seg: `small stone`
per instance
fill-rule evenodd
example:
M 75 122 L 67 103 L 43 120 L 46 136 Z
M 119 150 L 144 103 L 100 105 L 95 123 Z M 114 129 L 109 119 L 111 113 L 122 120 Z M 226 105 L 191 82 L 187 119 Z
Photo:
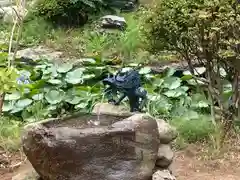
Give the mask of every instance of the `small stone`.
M 153 180 L 176 180 L 176 176 L 175 178 L 168 170 L 158 170 L 153 174 L 152 179 Z
M 134 113 L 129 112 L 129 109 L 126 107 L 121 105 L 117 106 L 109 103 L 99 103 L 95 105 L 93 109 L 92 113 L 98 115 L 102 115 L 100 114 L 106 115 L 123 116 L 130 116 Z
M 177 138 L 177 134 L 178 136 L 176 129 L 168 124 L 168 123 L 161 119 L 157 119 L 158 128 L 159 130 L 160 140 L 162 144 L 168 144 Z
M 161 144 L 158 151 L 158 158 L 156 162 L 156 166 L 163 168 L 167 168 L 172 162 L 174 157 L 174 152 L 172 150 L 170 145 L 165 144 Z
M 174 161 L 168 166 L 168 168 L 169 172 L 173 175 L 176 175 L 176 165 Z

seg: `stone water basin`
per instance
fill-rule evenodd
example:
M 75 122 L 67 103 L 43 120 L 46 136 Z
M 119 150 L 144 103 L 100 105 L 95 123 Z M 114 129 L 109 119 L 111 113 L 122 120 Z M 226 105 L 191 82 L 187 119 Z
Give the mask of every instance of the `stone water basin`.
M 99 116 L 92 114 L 79 114 L 77 115 L 61 119 L 54 119 L 28 125 L 24 129 L 22 137 L 22 143 L 24 152 L 34 168 L 43 180 L 149 180 L 151 178 L 157 157 L 160 141 L 157 122 L 151 117 L 145 114 L 137 114 L 126 116 L 106 115 L 102 114 Z M 91 123 L 99 120 L 99 124 Z

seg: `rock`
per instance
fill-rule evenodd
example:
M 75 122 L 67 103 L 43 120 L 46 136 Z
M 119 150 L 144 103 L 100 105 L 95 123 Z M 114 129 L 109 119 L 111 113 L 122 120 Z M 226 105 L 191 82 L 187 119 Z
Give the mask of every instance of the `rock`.
M 91 115 L 87 118 L 83 115 L 73 119 L 73 118 L 63 120 L 47 121 L 43 123 L 34 123 L 25 127 L 22 139 L 23 149 L 29 160 L 42 179 L 53 180 L 59 179 L 92 180 L 150 180 L 157 158 L 158 149 L 160 141 L 156 121 L 151 117 L 145 114 L 136 114 L 126 119 L 120 118 L 114 123 L 107 126 L 89 126 L 87 121 L 96 117 Z M 116 116 L 109 116 L 109 121 Z M 100 120 L 104 120 L 104 115 Z
M 170 126 L 168 123 L 161 119 L 157 119 L 157 122 L 160 136 L 160 140 L 162 144 L 168 144 L 172 141 L 176 139 L 178 134 L 176 130 L 176 128 Z
M 139 1 L 137 0 L 110 0 L 109 2 L 108 0 L 108 5 L 113 8 L 119 9 L 123 12 L 129 12 L 135 10 L 138 5 L 139 5 Z
M 99 103 L 95 105 L 92 112 L 93 114 L 102 115 L 100 114 L 110 115 L 119 116 L 128 117 L 134 114 L 130 112 L 128 108 L 122 105 L 116 106 L 117 105 L 113 105 L 109 103 Z
M 122 8 L 120 8 L 121 12 L 130 12 L 135 10 L 138 6 L 139 5 L 138 0 L 132 0 L 134 1 L 130 1 L 126 2 Z
M 176 180 L 176 178 L 167 170 L 157 170 L 154 174 L 153 173 L 152 180 Z
M 158 158 L 156 162 L 156 166 L 163 168 L 167 168 L 172 162 L 174 157 L 174 152 L 172 150 L 170 145 L 165 144 L 161 144 L 158 151 Z
M 103 28 L 118 29 L 123 30 L 125 29 L 127 25 L 125 20 L 124 17 L 121 17 L 113 15 L 107 15 L 101 18 L 101 25 Z
M 0 8 L 10 6 L 12 4 L 10 0 L 0 0 Z
M 20 17 L 20 18 L 24 18 L 27 13 L 27 10 L 25 9 L 18 9 L 18 7 L 17 6 L 14 6 L 10 7 L 4 7 L 2 8 L 3 12 L 3 22 L 8 23 L 13 23 L 15 20 L 16 19 Z
M 45 47 L 41 46 L 40 46 L 33 48 L 29 48 L 21 50 L 17 52 L 17 58 L 20 58 L 30 60 L 36 61 L 37 60 L 43 59 L 51 61 L 61 59 L 63 53 L 58 51 L 54 51 Z
M 169 172 L 173 175 L 176 175 L 176 164 L 174 160 L 168 167 Z

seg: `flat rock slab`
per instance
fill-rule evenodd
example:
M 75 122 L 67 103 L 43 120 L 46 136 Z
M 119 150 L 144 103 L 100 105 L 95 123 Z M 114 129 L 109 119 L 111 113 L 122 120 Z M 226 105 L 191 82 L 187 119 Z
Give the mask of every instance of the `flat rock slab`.
M 43 59 L 51 61 L 57 60 L 61 60 L 63 55 L 63 53 L 59 51 L 55 51 L 51 49 L 46 48 L 42 46 L 38 46 L 38 47 L 24 49 L 17 52 L 17 58 L 23 58 L 30 59 L 34 61 Z
M 157 123 L 153 118 L 145 114 L 136 114 L 128 118 L 109 121 L 109 125 L 105 126 L 91 126 L 87 123 L 84 116 L 78 118 L 79 125 L 76 121 L 64 120 L 69 122 L 61 126 L 61 121 L 55 121 L 33 124 L 26 127 L 22 139 L 23 149 L 34 168 L 44 180 L 101 180 L 150 180 L 157 158 L 160 141 Z M 100 121 L 108 122 L 103 117 L 100 117 Z M 86 124 L 81 124 L 82 121 Z M 92 119 L 97 118 L 93 116 Z

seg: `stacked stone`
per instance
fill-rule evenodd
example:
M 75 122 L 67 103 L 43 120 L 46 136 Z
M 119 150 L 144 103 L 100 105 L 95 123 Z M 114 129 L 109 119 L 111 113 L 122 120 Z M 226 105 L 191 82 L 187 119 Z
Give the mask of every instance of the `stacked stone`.
M 173 166 L 174 152 L 172 149 L 172 142 L 176 139 L 177 135 L 177 133 L 176 129 L 171 126 L 165 121 L 161 119 L 156 119 L 158 126 L 159 133 L 160 139 L 160 145 L 158 151 L 158 155 L 153 173 L 152 180 L 176 180 L 176 178 L 173 174 L 174 168 Z M 134 114 L 129 112 L 125 107 L 121 106 L 113 106 L 109 104 L 105 103 L 100 103 L 95 106 L 93 113 L 98 114 L 104 113 L 105 114 L 121 116 L 130 116 Z
M 176 180 L 175 176 L 173 174 L 173 165 L 174 153 L 172 149 L 172 144 L 171 146 L 172 141 L 176 139 L 177 135 L 176 130 L 163 120 L 161 119 L 157 119 L 158 126 L 160 138 L 160 143 L 161 143 L 158 150 L 158 155 L 157 160 L 155 166 L 154 172 L 152 178 L 152 180 Z

